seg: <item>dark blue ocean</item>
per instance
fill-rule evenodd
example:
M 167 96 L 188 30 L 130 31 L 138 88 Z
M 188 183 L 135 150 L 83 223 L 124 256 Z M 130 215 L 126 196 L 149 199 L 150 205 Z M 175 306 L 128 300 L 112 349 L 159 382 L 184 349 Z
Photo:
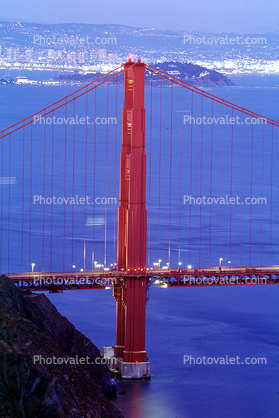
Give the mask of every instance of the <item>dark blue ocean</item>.
M 279 230 L 278 207 L 278 132 L 271 144 L 271 128 L 264 127 L 264 146 L 262 126 L 245 126 L 244 138 L 241 126 L 235 126 L 232 135 L 231 126 L 213 126 L 214 134 L 218 133 L 211 156 L 211 126 L 203 128 L 203 148 L 201 148 L 201 127 L 184 124 L 181 115 L 201 115 L 201 99 L 192 100 L 191 95 L 181 94 L 180 89 L 163 88 L 161 158 L 158 144 L 160 140 L 160 88 L 154 88 L 151 103 L 150 90 L 146 92 L 147 115 L 152 107 L 153 120 L 147 116 L 147 160 L 150 148 L 156 157 L 148 166 L 147 181 L 147 208 L 150 200 L 150 230 L 149 261 L 150 265 L 160 257 L 163 265 L 167 262 L 170 248 L 172 266 L 177 266 L 178 261 L 195 266 L 218 265 L 219 256 L 223 258 L 223 264 L 244 265 L 278 264 L 278 234 Z M 152 379 L 147 382 L 118 382 L 118 392 L 126 391 L 113 402 L 127 418 L 231 418 L 274 418 L 278 416 L 279 394 L 278 286 L 257 286 L 174 289 L 151 288 L 147 309 L 146 346 L 151 366 Z M 100 104 L 98 117 L 114 116 L 117 107 L 117 126 L 98 126 L 96 144 L 99 153 L 94 155 L 94 126 L 90 127 L 87 153 L 85 157 L 86 135 L 84 129 L 78 138 L 74 138 L 72 127 L 68 127 L 67 158 L 65 166 L 64 126 L 55 126 L 56 139 L 54 144 L 48 125 L 45 139 L 46 153 L 42 152 L 44 141 L 44 134 L 41 126 L 34 127 L 32 148 L 26 127 L 25 150 L 22 149 L 22 134 L 14 134 L 12 142 L 5 140 L 3 147 L 3 177 L 11 177 L 17 180 L 3 190 L 1 259 L 3 272 L 28 270 L 31 261 L 44 270 L 70 269 L 72 264 L 90 269 L 94 260 L 104 264 L 104 244 L 106 240 L 106 260 L 107 266 L 115 260 L 115 244 L 114 233 L 115 205 L 90 208 L 84 215 L 84 208 L 74 207 L 74 226 L 72 222 L 72 207 L 66 209 L 66 239 L 63 243 L 63 225 L 59 217 L 63 208 L 45 207 L 45 236 L 42 238 L 42 220 L 43 207 L 32 204 L 33 195 L 43 195 L 42 165 L 46 165 L 45 196 L 78 194 L 84 196 L 84 179 L 87 179 L 89 197 L 118 197 L 118 186 L 115 182 L 115 169 L 119 170 L 122 95 L 122 87 L 118 87 L 118 97 L 114 96 L 117 89 L 113 85 L 109 91 L 104 87 L 99 90 L 97 100 Z M 111 290 L 74 291 L 48 295 L 60 312 L 101 349 L 103 345 L 113 345 L 115 341 L 115 304 Z M 2 130 L 74 91 L 77 87 L 65 86 L 12 86 L 0 86 L 1 98 L 0 126 Z M 206 91 L 272 119 L 278 120 L 279 77 L 243 77 L 232 79 L 237 86 L 208 89 Z M 209 207 L 191 206 L 191 223 L 189 223 L 190 207 L 182 203 L 183 195 L 220 197 L 220 173 L 222 173 L 222 196 L 233 195 L 252 196 L 267 196 L 267 206 L 257 205 L 241 209 L 212 207 L 211 222 L 211 242 L 209 243 Z M 195 364 L 183 363 L 184 356 L 215 358 L 239 357 L 241 363 L 247 358 L 266 358 L 266 364 Z M 91 116 L 95 115 L 95 96 L 87 100 Z M 203 102 L 203 114 L 211 115 L 211 102 Z M 106 110 L 107 94 L 118 104 Z M 49 252 L 51 221 L 54 236 L 52 240 L 53 250 Z M 84 104 L 76 104 L 80 115 L 84 117 Z M 215 115 L 221 117 L 224 110 L 216 105 Z M 181 131 L 183 138 L 181 163 L 179 155 Z M 95 195 L 92 186 L 95 155 Z M 11 200 L 9 216 L 4 204 Z M 12 151 L 11 162 L 7 157 L 10 146 Z M 107 175 L 102 169 L 107 158 Z M 158 212 L 160 202 L 160 226 L 158 230 Z M 20 213 L 24 199 L 24 219 Z M 69 104 L 68 115 L 73 114 L 73 108 Z M 85 158 L 88 165 L 87 175 L 84 169 Z M 161 177 L 159 190 L 159 165 L 161 165 Z M 54 168 L 50 162 L 54 150 Z M 170 208 L 168 202 L 170 190 L 172 203 Z M 11 240 L 9 249 L 6 242 L 9 235 Z M 31 73 L 26 75 L 31 79 L 36 77 Z M 172 176 L 170 181 L 170 151 Z M 171 237 L 168 229 L 171 218 Z M 7 225 L 10 215 L 10 233 Z M 76 172 L 71 168 L 74 160 Z M 229 226 L 231 215 L 234 223 Z M 181 225 L 179 237 L 178 219 Z M 156 242 L 159 232 L 160 244 Z M 212 177 L 208 174 L 212 166 Z M 182 185 L 178 180 L 181 173 Z M 93 226 L 95 240 L 93 245 Z M 86 249 L 84 261 L 84 242 Z

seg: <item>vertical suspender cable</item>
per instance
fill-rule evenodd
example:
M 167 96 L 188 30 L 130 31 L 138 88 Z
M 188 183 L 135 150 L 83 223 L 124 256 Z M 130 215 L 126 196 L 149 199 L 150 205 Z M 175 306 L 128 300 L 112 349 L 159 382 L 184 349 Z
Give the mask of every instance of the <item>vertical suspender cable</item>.
M 106 169 L 105 180 L 105 190 L 106 195 L 105 212 L 105 239 L 104 258 L 104 268 L 106 267 L 107 255 L 107 206 L 108 186 L 108 102 L 109 104 L 108 95 L 108 90 L 109 86 L 108 82 L 106 83 L 107 87 L 107 115 L 106 134 L 106 166 L 105 171 Z
M 152 86 L 153 78 L 152 79 L 153 75 L 151 72 L 150 87 L 150 131 L 149 152 L 149 184 L 148 213 L 148 268 L 150 268 L 150 244 L 151 236 L 150 238 L 151 230 L 151 175 L 152 161 L 151 157 L 152 147 L 152 97 L 153 90 Z
M 230 179 L 230 198 L 232 198 L 233 177 L 233 124 L 231 124 L 231 159 L 230 164 L 231 168 Z M 231 251 L 232 233 L 232 205 L 230 202 L 230 221 L 229 240 L 229 259 L 231 262 Z M 232 110 L 232 121 L 233 119 L 233 108 Z
M 170 266 L 171 248 L 171 200 L 172 196 L 171 192 L 172 186 L 172 139 L 173 131 L 172 133 L 173 127 L 173 83 L 171 83 L 171 116 L 170 135 L 170 176 L 169 183 L 170 181 L 169 198 L 169 241 L 168 258 L 168 262 Z
M 51 196 L 53 197 L 54 174 L 54 123 L 52 123 L 51 144 L 51 153 L 52 157 L 51 158 Z M 51 220 L 50 239 L 50 272 L 52 272 L 52 264 L 53 258 L 52 260 L 53 252 L 53 202 L 51 205 Z M 52 112 L 52 122 L 54 121 L 54 112 Z
M 191 204 L 192 184 L 192 167 L 193 147 L 193 125 L 191 122 L 190 137 L 190 168 L 189 189 L 190 197 L 189 216 L 189 257 L 188 264 L 191 265 L 191 218 Z M 191 121 L 192 121 L 194 117 L 193 114 L 193 92 L 192 90 L 191 99 Z
M 179 229 L 178 234 L 179 232 L 178 241 L 178 263 L 182 262 L 181 261 L 181 202 L 182 182 L 182 118 L 183 98 L 183 89 L 181 86 L 181 107 L 180 112 L 181 116 L 180 121 L 180 153 L 179 172 Z
M 11 133 L 9 136 L 9 189 L 8 194 L 9 192 L 8 209 L 8 273 L 9 275 L 10 267 L 10 206 L 11 200 L 10 195 L 11 177 L 11 154 L 12 150 L 11 145 Z
M 221 134 L 221 156 L 220 183 L 221 181 L 220 190 L 220 198 L 222 198 L 223 188 L 223 162 L 224 144 L 224 140 L 223 142 L 224 136 L 224 126 L 222 123 Z M 222 205 L 220 205 L 220 241 L 219 258 L 223 257 L 222 256 L 221 253 L 222 255 Z M 224 120 L 224 105 L 222 105 L 222 120 Z
M 253 126 L 252 124 L 251 131 L 251 173 L 250 192 L 250 203 L 251 203 L 252 196 L 253 190 L 253 183 L 252 179 L 253 175 Z M 250 204 L 250 233 L 249 236 L 250 236 L 249 243 L 249 264 L 251 267 L 251 260 L 252 242 L 252 204 Z
M 244 120 L 244 114 L 243 112 L 242 125 L 242 142 L 241 161 L 241 205 L 240 209 L 241 213 L 240 218 L 240 266 L 242 266 L 242 229 L 243 223 L 242 219 L 243 213 L 243 208 L 242 204 L 243 200 L 243 179 L 244 175 L 243 171 L 244 165 L 244 125 L 245 127 Z
M 97 90 L 95 88 L 95 94 L 94 113 L 94 152 L 93 163 L 94 167 L 93 172 L 93 233 L 92 240 L 93 238 L 92 255 L 92 271 L 95 267 L 95 193 L 96 181 L 95 177 L 96 173 L 96 103 L 97 99 L 96 96 L 96 92 Z
M 273 138 L 273 124 L 272 126 L 272 130 L 271 149 L 271 170 L 270 189 L 270 233 L 269 252 L 269 265 L 271 265 L 271 251 L 272 233 L 272 207 L 273 189 L 272 191 L 273 185 L 273 147 L 274 143 Z
M 65 120 L 64 141 L 64 152 L 65 150 L 64 157 L 64 197 L 63 218 L 64 225 L 63 234 L 63 271 L 65 271 L 65 267 L 66 241 L 66 198 L 67 178 L 67 122 L 66 124 L 67 118 L 67 104 L 65 104 Z
M 265 135 L 264 127 L 264 123 L 263 125 L 263 132 L 262 151 L 262 172 L 261 191 L 261 196 L 263 199 L 264 187 L 264 157 L 265 145 L 264 140 L 265 142 L 264 133 Z M 263 239 L 263 205 L 261 205 L 261 237 L 260 256 L 260 264 L 262 267 L 262 257 Z
M 115 146 L 114 167 L 114 195 L 116 198 L 117 190 L 117 185 L 116 181 L 117 177 L 117 122 L 115 125 Z M 116 205 L 114 205 L 114 221 L 113 242 L 113 268 L 115 268 L 116 262 L 116 218 Z M 116 123 L 118 114 L 117 110 L 118 92 L 118 75 L 116 75 L 116 109 L 115 113 L 116 117 Z
M 43 190 L 44 200 L 45 202 L 46 184 L 46 124 L 44 124 L 44 144 L 43 159 L 44 157 L 43 164 Z M 43 229 L 42 233 L 43 237 L 42 242 L 42 271 L 44 271 L 45 263 L 44 265 L 45 257 L 45 253 L 44 255 L 45 249 L 45 205 L 43 205 Z
M 88 142 L 88 92 L 85 99 L 86 101 L 86 116 L 85 137 L 85 169 L 84 173 L 85 179 L 84 177 L 85 183 L 84 189 L 85 193 L 85 199 L 84 222 L 84 247 L 83 262 L 83 266 L 84 272 L 86 269 L 86 226 L 87 206 L 87 162 Z
M 158 193 L 159 191 L 158 200 L 158 261 L 160 258 L 160 253 L 159 255 L 160 247 L 160 204 L 161 184 L 161 150 L 162 130 L 162 79 L 161 77 L 160 90 L 160 118 L 159 137 L 159 188 Z
M 211 125 L 211 142 L 210 161 L 210 197 L 212 200 L 212 193 L 213 173 L 213 122 Z M 210 205 L 210 212 L 209 231 L 209 268 L 211 265 L 211 243 L 212 239 L 211 235 L 212 231 L 212 210 L 211 206 L 213 205 Z M 212 101 L 212 108 L 211 115 L 213 121 L 213 99 Z
M 73 158 L 72 177 L 72 194 L 74 198 L 75 188 L 75 124 L 73 124 Z M 72 205 L 72 230 L 71 257 L 71 264 L 73 270 L 74 266 L 73 268 L 74 262 L 74 205 Z M 75 111 L 76 105 L 75 107 L 76 103 L 74 99 L 73 106 L 73 116 L 75 121 L 76 113 L 76 109 Z
M 203 123 L 201 123 L 201 145 L 200 164 L 200 198 L 202 195 L 202 175 L 203 169 L 202 171 L 203 157 Z M 199 224 L 199 267 L 201 267 L 201 245 L 202 225 L 202 205 L 200 205 Z M 202 94 L 201 111 L 201 119 L 203 122 L 203 105 L 204 97 Z
M 32 260 L 31 261 L 32 253 L 32 241 L 31 243 L 32 235 L 32 188 L 33 164 L 33 123 L 31 123 L 30 128 L 30 181 L 29 200 L 29 268 L 30 268 Z
M 25 181 L 25 173 L 24 169 L 25 165 L 25 127 L 23 127 L 23 147 L 22 166 L 22 222 L 21 241 L 21 272 L 23 272 L 24 268 L 24 220 L 24 201 Z M 3 167 L 3 161 L 2 163 L 2 169 Z M 3 201 L 3 197 L 2 198 L 2 203 Z M 3 144 L 2 142 L 2 146 L 3 148 Z M 3 153 L 3 149 L 2 147 L 2 151 Z M 3 192 L 2 195 L 3 196 Z

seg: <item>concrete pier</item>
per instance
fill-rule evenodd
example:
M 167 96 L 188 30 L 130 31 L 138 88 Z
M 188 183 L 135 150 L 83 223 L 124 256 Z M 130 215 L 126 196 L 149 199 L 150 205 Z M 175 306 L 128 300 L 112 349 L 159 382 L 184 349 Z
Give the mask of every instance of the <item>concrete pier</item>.
M 150 362 L 147 361 L 143 362 L 125 362 L 122 357 L 114 357 L 114 347 L 110 346 L 105 346 L 102 350 L 103 357 L 109 360 L 109 366 L 110 370 L 123 379 L 150 379 L 151 377 L 150 366 Z

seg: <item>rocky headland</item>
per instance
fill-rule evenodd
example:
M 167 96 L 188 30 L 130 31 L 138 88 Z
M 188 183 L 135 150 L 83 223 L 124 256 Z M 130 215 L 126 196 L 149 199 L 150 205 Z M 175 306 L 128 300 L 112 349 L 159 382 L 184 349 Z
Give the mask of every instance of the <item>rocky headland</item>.
M 122 414 L 112 405 L 108 398 L 116 395 L 116 385 L 114 377 L 106 364 L 95 364 L 100 362 L 101 354 L 95 345 L 79 331 L 64 317 L 57 310 L 44 294 L 32 294 L 17 288 L 9 278 L 2 275 L 0 279 L 0 418 L 7 418 L 99 418 L 121 418 Z M 86 364 L 81 363 L 81 358 L 87 358 Z M 46 359 L 51 359 L 51 363 L 46 365 Z M 63 359 L 62 364 L 58 364 L 58 359 Z

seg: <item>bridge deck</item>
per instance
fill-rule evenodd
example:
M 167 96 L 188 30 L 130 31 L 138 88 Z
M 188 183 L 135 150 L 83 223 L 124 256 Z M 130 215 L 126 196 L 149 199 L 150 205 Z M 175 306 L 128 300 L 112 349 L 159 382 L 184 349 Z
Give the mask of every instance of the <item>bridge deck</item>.
M 124 286 L 126 277 L 147 277 L 149 285 L 156 285 L 160 287 L 178 287 L 201 286 L 236 285 L 252 285 L 279 284 L 279 266 L 269 266 L 265 267 L 230 267 L 232 268 L 221 267 L 190 269 L 151 269 L 135 272 L 128 272 L 113 270 L 95 270 L 79 272 L 30 272 L 9 274 L 8 276 L 20 287 L 35 291 L 53 291 L 66 290 L 89 289 L 105 289 L 112 288 L 116 286 Z

